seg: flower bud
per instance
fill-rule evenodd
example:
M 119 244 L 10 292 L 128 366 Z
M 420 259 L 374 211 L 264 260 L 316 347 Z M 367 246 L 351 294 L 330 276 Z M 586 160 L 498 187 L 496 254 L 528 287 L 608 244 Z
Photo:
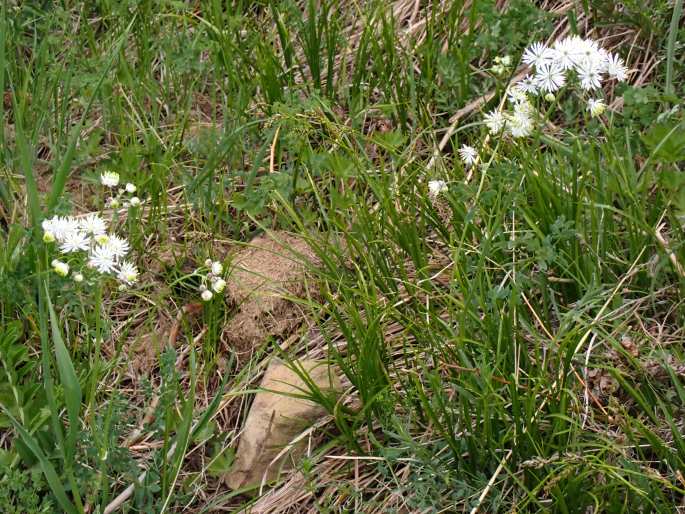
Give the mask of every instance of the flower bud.
M 110 171 L 105 171 L 107 172 L 102 173 L 100 177 L 101 184 L 107 187 L 112 188 L 116 187 L 119 183 L 120 178 L 118 173 Z
M 84 278 L 84 276 L 80 273 L 76 272 L 78 273 L 73 274 L 73 280 L 78 283 L 79 283 L 83 282 Z
M 127 183 L 125 187 L 125 190 L 129 193 L 134 193 L 137 191 L 137 187 L 132 183 Z
M 495 64 L 491 69 L 494 74 L 498 75 L 502 75 L 504 74 L 506 70 L 504 66 L 500 64 Z
M 54 260 L 52 264 L 53 265 L 53 269 L 58 275 L 62 277 L 66 277 L 68 275 L 69 271 L 69 265 L 66 263 L 56 260 Z
M 203 301 L 207 302 L 211 300 L 213 296 L 213 294 L 211 291 L 207 290 L 206 290 L 201 293 L 201 297 Z
M 211 263 L 211 272 L 215 275 L 220 275 L 223 271 L 223 267 L 222 263 L 218 261 L 215 261 Z
M 47 243 L 51 243 L 55 241 L 56 239 L 55 235 L 52 232 L 46 231 L 43 236 L 43 242 Z
M 136 207 L 140 205 L 141 204 L 141 200 L 136 196 L 135 196 L 130 199 L 130 203 L 131 207 Z
M 597 117 L 603 114 L 606 110 L 607 106 L 603 101 L 599 100 L 591 99 L 588 103 L 588 109 L 592 117 Z
M 219 278 L 212 283 L 212 289 L 217 293 L 222 293 L 226 287 L 226 283 L 224 279 Z
M 555 95 L 550 92 L 551 93 L 547 93 L 544 98 L 547 102 L 554 102 L 556 98 L 555 99 Z

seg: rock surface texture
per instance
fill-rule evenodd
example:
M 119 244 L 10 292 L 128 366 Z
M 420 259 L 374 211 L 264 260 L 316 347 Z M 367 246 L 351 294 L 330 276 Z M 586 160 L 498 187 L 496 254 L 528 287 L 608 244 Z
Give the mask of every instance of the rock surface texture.
M 250 242 L 250 246 L 241 250 L 233 257 L 231 274 L 227 286 L 227 293 L 230 301 L 237 305 L 237 312 L 230 322 L 226 330 L 228 342 L 239 351 L 249 350 L 271 336 L 279 337 L 285 335 L 296 327 L 304 317 L 301 307 L 290 298 L 304 298 L 315 291 L 307 291 L 306 265 L 316 265 L 317 259 L 307 243 L 301 239 L 284 232 L 275 232 L 269 235 L 259 236 Z
M 307 436 L 294 443 L 299 435 L 326 415 L 325 408 L 300 396 L 308 394 L 310 389 L 302 378 L 287 365 L 278 359 L 273 359 L 266 371 L 249 412 L 239 442 L 234 465 L 225 478 L 228 486 L 234 490 L 249 487 L 259 487 L 262 482 L 267 483 L 274 481 L 281 472 L 291 469 L 307 448 Z M 322 361 L 310 360 L 301 360 L 296 362 L 297 368 L 306 372 L 310 379 L 319 389 L 328 394 L 341 392 L 340 379 L 330 366 Z

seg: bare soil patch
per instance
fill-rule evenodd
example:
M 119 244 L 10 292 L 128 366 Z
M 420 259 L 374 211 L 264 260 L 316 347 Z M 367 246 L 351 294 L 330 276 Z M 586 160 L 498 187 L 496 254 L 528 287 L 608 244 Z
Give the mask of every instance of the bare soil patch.
M 227 287 L 228 298 L 238 309 L 226 328 L 227 341 L 239 352 L 248 350 L 259 344 L 269 337 L 281 337 L 292 331 L 307 316 L 300 301 L 317 294 L 308 287 L 307 268 L 317 264 L 317 258 L 305 240 L 281 231 L 254 238 L 249 246 L 238 251 L 232 259 L 232 268 Z

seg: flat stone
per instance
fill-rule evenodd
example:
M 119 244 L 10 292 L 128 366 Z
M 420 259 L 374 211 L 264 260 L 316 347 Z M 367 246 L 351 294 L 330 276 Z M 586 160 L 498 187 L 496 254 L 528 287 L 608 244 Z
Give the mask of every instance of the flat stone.
M 300 396 L 309 394 L 310 389 L 303 379 L 281 360 L 273 359 L 266 370 L 247 417 L 238 445 L 235 461 L 231 470 L 225 477 L 226 484 L 233 490 L 250 487 L 259 487 L 262 482 L 267 483 L 275 481 L 282 472 L 291 469 L 307 448 L 307 437 L 293 444 L 293 440 L 327 414 L 323 407 Z M 297 368 L 306 372 L 312 383 L 327 394 L 339 394 L 342 388 L 340 378 L 326 362 L 314 360 L 301 360 L 296 362 Z M 292 445 L 280 458 L 276 459 L 283 449 Z

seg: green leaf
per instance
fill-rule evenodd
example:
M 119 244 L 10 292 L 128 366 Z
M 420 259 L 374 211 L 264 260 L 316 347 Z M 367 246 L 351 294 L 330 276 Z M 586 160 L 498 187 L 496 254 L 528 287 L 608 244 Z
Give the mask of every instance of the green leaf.
M 52 333 L 56 362 L 62 386 L 63 387 L 69 422 L 69 429 L 67 437 L 65 450 L 67 454 L 67 459 L 75 454 L 76 440 L 79 429 L 79 415 L 82 398 L 82 394 L 79 382 L 71 359 L 68 351 L 63 341 L 58 321 L 47 290 L 47 284 L 45 284 L 45 289 Z
M 667 163 L 673 163 L 685 159 L 685 124 L 672 124 L 659 124 L 654 126 L 643 135 L 643 140 L 655 160 Z
M 76 514 L 77 510 L 66 494 L 64 487 L 51 463 L 48 460 L 35 439 L 11 414 L 2 404 L 0 408 L 11 422 L 21 439 L 24 443 L 38 459 L 40 467 L 52 491 L 64 512 L 71 514 L 72 513 Z
M 211 462 L 207 469 L 208 473 L 213 476 L 221 476 L 230 471 L 235 459 L 235 449 L 230 447 L 225 447 L 220 449 L 216 456 L 212 458 Z

